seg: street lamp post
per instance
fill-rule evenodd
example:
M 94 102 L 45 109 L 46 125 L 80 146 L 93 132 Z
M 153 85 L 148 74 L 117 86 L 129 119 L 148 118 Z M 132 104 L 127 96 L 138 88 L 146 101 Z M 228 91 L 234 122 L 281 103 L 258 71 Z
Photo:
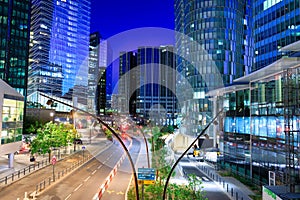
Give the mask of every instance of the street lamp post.
M 97 120 L 100 123 L 110 130 L 114 136 L 115 136 L 123 148 L 128 157 L 128 158 L 130 162 L 133 173 L 135 183 L 136 199 L 137 200 L 139 200 L 138 182 L 137 175 L 133 161 L 131 156 L 130 155 L 129 151 L 126 146 L 123 142 L 119 135 L 109 126 L 104 122 L 97 116 L 86 111 L 77 107 L 68 104 L 59 100 L 57 100 L 48 96 L 44 94 L 40 93 L 40 95 L 45 97 L 53 101 L 55 101 L 62 104 L 70 107 L 80 111 L 91 116 Z
M 217 118 L 223 111 L 223 108 L 222 110 L 217 113 L 217 114 L 208 124 L 201 132 L 191 144 L 185 151 L 178 159 L 173 166 L 166 180 L 165 186 L 164 187 L 163 196 L 163 200 L 167 199 L 166 198 L 166 192 L 170 178 L 171 178 L 172 174 L 175 169 L 177 165 L 184 156 L 190 149 L 198 139 L 200 139 L 201 136 L 204 135 L 205 132 L 209 127 Z

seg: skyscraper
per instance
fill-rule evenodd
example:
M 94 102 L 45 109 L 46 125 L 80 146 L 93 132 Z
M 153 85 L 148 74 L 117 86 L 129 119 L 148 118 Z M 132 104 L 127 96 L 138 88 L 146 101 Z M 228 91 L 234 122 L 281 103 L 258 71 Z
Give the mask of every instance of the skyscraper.
M 161 46 L 159 47 L 139 47 L 137 54 L 137 67 L 140 68 L 139 73 L 136 75 L 138 88 L 136 96 L 136 111 L 137 115 L 146 119 L 150 119 L 153 124 L 160 125 L 174 125 L 175 115 L 177 114 L 175 84 L 176 86 L 176 76 L 174 46 Z
M 129 113 L 134 116 L 146 120 L 150 119 L 153 124 L 160 125 L 174 125 L 175 115 L 177 115 L 175 89 L 175 76 L 176 72 L 175 67 L 175 61 L 174 46 L 161 46 L 159 47 L 139 47 L 136 52 L 122 52 L 120 55 L 120 68 L 119 91 L 119 110 L 125 113 Z
M 88 78 L 88 82 L 87 107 L 87 111 L 92 113 L 96 113 L 96 103 L 97 99 L 96 94 L 96 90 L 99 78 L 99 52 L 100 36 L 98 32 L 97 32 L 90 34 L 90 38 L 89 57 L 89 63 Z
M 194 136 L 198 135 L 207 124 L 213 116 L 212 111 L 212 102 L 205 95 L 207 91 L 226 85 L 232 84 L 234 79 L 242 76 L 247 73 L 251 65 L 252 58 L 252 54 L 251 15 L 251 1 L 234 1 L 230 0 L 220 1 L 195 1 L 175 0 L 175 29 L 179 34 L 176 35 L 177 68 L 182 77 L 177 79 L 178 87 L 180 87 L 181 78 L 187 80 L 193 89 L 192 97 L 186 95 L 184 89 L 177 89 L 177 96 L 187 97 L 181 105 L 181 109 L 182 113 L 185 117 L 185 124 L 187 128 L 185 133 Z M 218 82 L 220 76 L 222 80 Z
M 129 113 L 134 115 L 136 112 L 135 105 L 132 104 L 132 100 L 136 100 L 136 93 L 135 89 L 136 85 L 135 71 L 133 70 L 136 66 L 137 61 L 136 58 L 136 54 L 133 52 L 120 52 L 119 63 L 119 77 L 120 77 L 118 86 L 118 90 L 119 96 L 118 101 L 119 103 L 117 104 L 118 108 L 117 108 L 119 112 L 124 113 Z
M 4 80 L 8 84 L 15 89 L 24 96 L 26 96 L 27 92 L 28 59 L 28 54 L 30 18 L 30 0 L 12 0 L 10 1 L 2 1 L 0 9 L 0 71 L 0 79 Z
M 220 139 L 224 156 L 220 163 L 224 167 L 229 169 L 240 175 L 250 179 L 255 183 L 260 184 L 283 185 L 286 192 L 295 192 L 299 185 L 300 181 L 299 158 L 299 107 L 299 52 L 293 52 L 299 50 L 299 42 L 300 6 L 299 1 L 269 0 L 263 1 L 253 1 L 253 11 L 254 61 L 249 74 L 234 80 L 236 87 L 228 87 L 224 90 L 214 91 L 211 93 L 221 97 L 221 99 L 226 101 L 225 109 L 227 109 Z
M 285 56 L 289 55 L 290 52 L 279 51 L 279 49 L 300 39 L 300 6 L 299 1 L 295 0 L 288 1 L 282 0 L 271 0 L 259 1 L 255 0 L 253 5 L 254 27 L 254 35 L 255 47 L 254 51 L 255 55 L 255 59 L 252 71 L 255 71 L 262 68 L 267 66 Z
M 71 100 L 73 95 L 77 94 L 83 102 L 86 101 L 86 93 L 88 73 L 89 42 L 90 18 L 90 0 L 79 1 L 75 0 L 61 1 L 37 0 L 32 0 L 31 28 L 31 33 L 30 38 L 31 42 L 30 51 L 30 60 L 28 86 L 28 100 L 36 102 L 40 101 L 36 94 L 40 92 L 59 97 L 63 97 Z

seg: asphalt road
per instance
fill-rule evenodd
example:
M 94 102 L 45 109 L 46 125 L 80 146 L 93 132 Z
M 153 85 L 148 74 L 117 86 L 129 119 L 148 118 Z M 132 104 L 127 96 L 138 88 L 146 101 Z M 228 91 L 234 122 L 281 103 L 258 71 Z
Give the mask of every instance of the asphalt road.
M 193 163 L 198 161 L 192 161 L 184 157 L 180 163 L 182 167 L 184 172 L 186 175 L 190 174 L 194 174 L 202 180 L 202 183 L 203 189 L 206 193 L 206 198 L 207 196 L 208 200 L 221 200 L 219 199 L 226 200 L 230 200 L 226 193 L 223 192 L 219 185 L 218 185 L 208 177 L 199 170 Z
M 132 175 L 132 168 L 130 164 L 129 160 L 127 157 L 121 165 L 118 171 L 116 176 L 113 179 L 108 188 L 105 192 L 101 200 L 124 200 L 125 198 L 125 194 L 129 184 L 130 184 L 130 180 Z M 134 164 L 136 168 L 137 164 L 141 149 L 141 143 L 138 139 L 132 138 L 132 147 L 130 150 L 130 154 Z
M 101 153 L 89 162 L 77 170 L 54 185 L 50 187 L 40 194 L 38 198 L 40 200 L 63 200 L 72 199 L 76 200 L 81 199 L 92 199 L 95 194 L 97 193 L 99 188 L 119 160 L 123 153 L 123 151 L 119 145 L 113 145 Z

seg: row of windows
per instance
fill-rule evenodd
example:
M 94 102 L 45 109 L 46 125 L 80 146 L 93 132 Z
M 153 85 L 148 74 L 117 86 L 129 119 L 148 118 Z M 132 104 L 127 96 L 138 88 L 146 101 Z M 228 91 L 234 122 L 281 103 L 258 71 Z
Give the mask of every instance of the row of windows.
M 255 41 L 258 42 L 267 38 L 272 37 L 276 34 L 285 32 L 289 31 L 289 34 L 296 34 L 300 32 L 300 15 L 290 20 L 286 20 L 280 23 L 270 23 L 269 26 L 266 27 L 264 31 L 260 31 L 260 29 L 257 30 L 255 36 Z

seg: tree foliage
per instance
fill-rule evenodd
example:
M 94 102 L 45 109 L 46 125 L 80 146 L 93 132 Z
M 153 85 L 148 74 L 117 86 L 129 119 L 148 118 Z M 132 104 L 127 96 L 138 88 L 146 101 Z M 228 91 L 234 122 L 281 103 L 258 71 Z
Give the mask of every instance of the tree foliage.
M 67 146 L 70 142 L 72 142 L 74 138 L 77 138 L 77 132 L 73 125 L 69 124 L 57 124 L 52 122 L 48 122 L 43 126 L 37 129 L 37 134 L 35 138 L 33 140 L 31 144 L 31 152 L 32 154 L 37 153 L 41 154 L 50 153 L 52 148 Z

